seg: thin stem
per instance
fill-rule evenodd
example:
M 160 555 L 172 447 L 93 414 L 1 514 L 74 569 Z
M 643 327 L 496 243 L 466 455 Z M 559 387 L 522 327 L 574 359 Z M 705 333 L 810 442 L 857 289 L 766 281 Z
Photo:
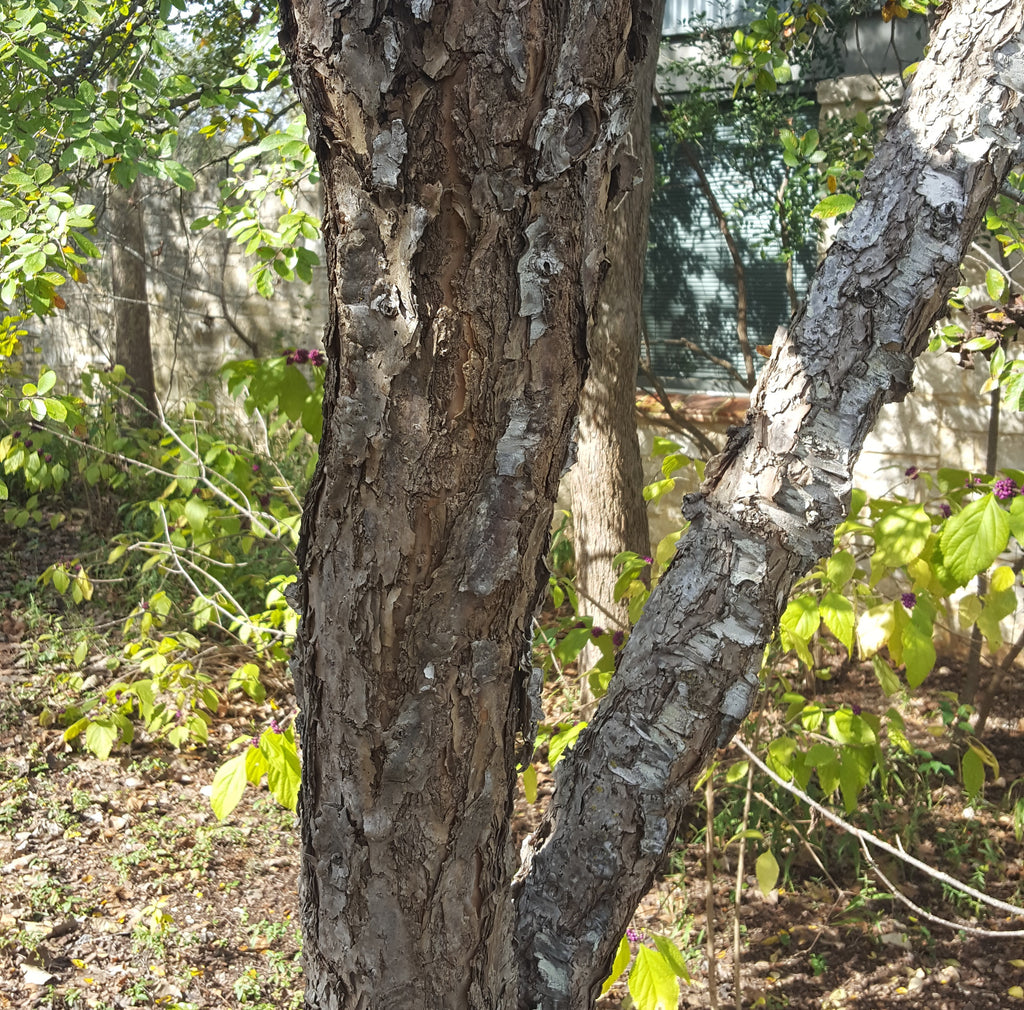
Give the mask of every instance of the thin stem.
M 705 785 L 706 814 L 705 867 L 706 893 L 705 898 L 706 928 L 706 945 L 708 968 L 708 998 L 710 1010 L 718 1010 L 717 985 L 717 961 L 715 947 L 714 871 L 713 860 L 714 838 L 714 800 L 713 775 L 709 771 Z
M 893 846 L 871 833 L 856 827 L 823 806 L 798 787 L 782 779 L 752 752 L 741 740 L 734 738 L 733 744 L 779 786 L 800 799 L 827 820 L 859 840 L 882 850 L 923 872 L 928 876 L 985 904 L 1016 917 L 1024 918 L 1024 908 L 994 898 L 911 856 L 900 846 Z M 1024 936 L 1023 931 L 993 931 L 995 936 Z

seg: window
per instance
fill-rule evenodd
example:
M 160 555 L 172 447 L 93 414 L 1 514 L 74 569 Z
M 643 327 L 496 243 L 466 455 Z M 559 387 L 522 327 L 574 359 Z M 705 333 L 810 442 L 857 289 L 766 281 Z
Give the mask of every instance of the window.
M 684 34 L 691 30 L 694 19 L 702 20 L 706 26 L 714 28 L 726 28 L 739 26 L 749 19 L 744 13 L 748 4 L 742 0 L 666 0 L 663 23 L 663 34 L 668 36 Z
M 663 122 L 654 124 L 656 169 L 659 175 L 652 201 L 643 310 L 653 369 L 669 390 L 742 391 L 742 382 L 711 358 L 729 362 L 741 377 L 746 373 L 737 337 L 736 274 L 732 256 L 697 176 Z M 725 115 L 711 140 L 705 141 L 698 157 L 737 246 L 745 273 L 749 345 L 769 344 L 777 327 L 791 316 L 780 222 L 775 197 L 786 170 L 777 141 L 760 141 Z M 809 195 L 807 208 L 792 215 L 786 231 L 794 251 L 794 286 L 801 299 L 817 259 L 816 236 L 808 211 L 813 204 Z M 816 118 L 813 108 L 802 110 L 792 125 L 800 133 Z M 756 368 L 765 360 L 754 352 Z M 804 232 L 794 235 L 794 224 Z

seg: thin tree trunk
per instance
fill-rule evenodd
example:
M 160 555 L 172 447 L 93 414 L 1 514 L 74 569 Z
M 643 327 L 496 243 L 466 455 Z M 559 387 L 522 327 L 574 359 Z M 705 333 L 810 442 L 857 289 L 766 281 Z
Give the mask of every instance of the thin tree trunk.
M 132 393 L 152 415 L 157 409 L 153 363 L 150 336 L 150 317 L 148 301 L 145 241 L 140 187 L 137 182 L 128 190 L 112 182 L 108 186 L 107 206 L 109 231 L 111 236 L 111 268 L 115 346 L 114 362 L 124 367 Z
M 527 751 L 531 713 L 526 686 L 530 621 L 545 582 L 541 559 L 586 363 L 585 336 L 603 273 L 605 211 L 618 143 L 628 125 L 630 83 L 658 29 L 648 9 L 626 3 L 406 5 L 286 3 L 282 34 L 304 102 L 324 181 L 326 254 L 331 304 L 321 457 L 304 513 L 301 554 L 303 619 L 293 667 L 302 711 L 302 911 L 308 1006 L 315 1008 L 590 1008 L 627 920 L 669 843 L 692 778 L 750 708 L 761 654 L 795 578 L 828 550 L 849 496 L 852 465 L 882 402 L 900 398 L 988 198 L 1020 152 L 1020 77 L 1011 73 L 1024 39 L 1020 4 L 990 5 L 981 19 L 966 2 L 944 20 L 864 185 L 864 197 L 819 272 L 807 306 L 771 354 L 745 427 L 734 434 L 685 508 L 691 524 L 674 567 L 658 587 L 589 730 L 558 770 L 556 796 L 515 883 L 509 830 L 516 766 Z
M 654 169 L 650 135 L 650 118 L 658 51 L 653 45 L 637 77 L 637 98 L 630 130 L 623 142 L 622 170 L 632 174 L 624 183 L 629 187 L 612 206 L 607 227 L 608 270 L 588 334 L 589 369 L 580 399 L 576 461 L 568 475 L 572 509 L 577 588 L 584 612 L 593 615 L 595 624 L 613 630 L 629 628 L 628 604 L 614 600 L 614 588 L 618 575 L 612 560 L 624 550 L 646 555 L 650 550 L 650 534 L 642 492 L 643 470 L 636 424 L 636 391 L 643 322 L 642 303 L 648 219 Z M 581 656 L 581 673 L 595 664 L 599 658 L 591 645 Z M 662 21 L 663 0 L 659 0 L 651 14 L 657 25 Z M 583 701 L 590 697 L 585 684 Z

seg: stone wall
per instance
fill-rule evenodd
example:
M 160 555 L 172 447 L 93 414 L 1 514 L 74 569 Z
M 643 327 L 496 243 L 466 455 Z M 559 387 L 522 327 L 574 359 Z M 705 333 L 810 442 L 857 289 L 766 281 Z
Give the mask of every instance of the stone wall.
M 286 347 L 319 347 L 326 314 L 327 299 L 317 270 L 312 284 L 281 282 L 272 301 L 250 290 L 248 263 L 239 246 L 220 229 L 190 230 L 191 221 L 214 210 L 218 179 L 207 175 L 192 194 L 145 179 L 142 186 L 147 253 L 147 279 L 153 353 L 159 397 L 167 405 L 210 391 L 218 368 L 227 360 L 270 354 Z M 103 367 L 111 363 L 114 347 L 108 255 L 84 266 L 89 280 L 81 285 L 69 282 L 60 289 L 68 308 L 45 319 L 31 321 L 26 346 L 70 381 L 89 365 Z M 97 243 L 104 253 L 112 240 L 106 221 L 104 192 L 83 196 L 83 201 L 97 205 Z M 314 193 L 303 200 L 305 208 L 316 214 Z

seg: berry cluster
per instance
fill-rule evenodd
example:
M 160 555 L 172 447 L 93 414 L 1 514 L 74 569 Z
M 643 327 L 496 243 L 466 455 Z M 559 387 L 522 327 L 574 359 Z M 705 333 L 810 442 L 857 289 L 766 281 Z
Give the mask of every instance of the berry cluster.
M 1005 478 L 996 481 L 993 487 L 993 492 L 996 498 L 1000 500 L 1004 500 L 1012 498 L 1019 494 L 1020 490 L 1014 480 L 1010 478 Z
M 326 358 L 323 352 L 317 349 L 300 349 L 291 350 L 286 356 L 286 363 L 291 364 L 302 364 L 307 363 L 317 366 L 323 366 L 326 362 Z

